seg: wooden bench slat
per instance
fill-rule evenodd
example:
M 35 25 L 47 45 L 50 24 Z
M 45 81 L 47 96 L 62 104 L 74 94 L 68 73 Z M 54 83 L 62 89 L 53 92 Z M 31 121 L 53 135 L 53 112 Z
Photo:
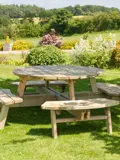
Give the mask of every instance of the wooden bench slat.
M 41 80 L 42 81 L 28 81 L 26 82 L 26 86 L 30 86 L 28 87 L 33 86 L 45 86 L 45 81 Z M 49 84 L 52 85 L 67 85 L 68 83 L 64 81 L 50 81 Z M 11 84 L 15 86 L 19 86 L 19 82 L 12 82 Z
M 7 105 L 14 104 L 14 101 L 1 90 L 0 91 L 0 99 L 3 104 Z
M 0 97 L 1 103 L 6 104 L 4 105 L 9 105 L 17 103 L 23 102 L 22 98 L 20 98 L 11 93 L 9 89 L 0 89 Z
M 61 101 L 48 101 L 44 103 L 41 107 L 42 109 L 53 110 L 82 110 L 91 109 L 104 108 L 113 106 L 118 105 L 119 105 L 119 101 L 109 99 L 103 98 L 98 98 L 94 99 L 81 100 L 77 100 Z
M 101 91 L 111 96 L 120 96 L 120 86 L 114 84 L 102 83 L 97 83 L 97 88 Z
M 2 89 L 2 91 L 6 94 L 13 100 L 15 104 L 18 103 L 24 102 L 23 101 L 23 99 L 11 93 L 12 92 L 8 89 Z

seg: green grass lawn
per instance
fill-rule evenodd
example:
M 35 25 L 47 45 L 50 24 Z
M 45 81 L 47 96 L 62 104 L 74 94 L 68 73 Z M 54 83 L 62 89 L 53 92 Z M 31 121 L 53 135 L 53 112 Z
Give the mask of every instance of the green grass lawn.
M 112 33 L 116 34 L 116 39 L 119 40 L 120 40 L 120 30 L 114 30 L 116 31 L 112 30 L 114 31 L 108 31 L 100 32 L 96 32 L 88 33 L 88 39 L 90 40 L 94 40 L 97 36 L 101 35 L 105 37 L 106 37 L 110 34 L 108 33 Z M 83 34 L 79 34 L 81 35 L 76 35 L 70 36 L 66 37 L 68 36 L 64 37 L 63 36 L 64 41 L 71 40 L 79 40 L 82 36 L 83 38 Z
M 42 110 L 38 107 L 24 108 L 14 108 L 9 110 L 7 122 L 5 129 L 0 131 L 0 160 L 119 160 L 120 158 L 120 106 L 112 107 L 111 114 L 112 112 L 113 128 L 113 135 L 109 136 L 107 132 L 106 133 L 105 121 L 99 121 L 71 123 L 58 124 L 58 139 L 54 140 L 51 136 L 51 131 L 50 116 L 49 111 Z M 13 69 L 17 67 L 4 65 L 0 65 L 0 87 L 9 88 L 14 92 L 17 90 L 15 88 L 11 87 L 9 83 L 14 80 L 19 79 L 12 74 Z M 105 70 L 104 75 L 97 78 L 97 81 L 103 81 L 120 84 L 120 70 Z M 83 81 L 78 81 L 75 85 L 75 90 L 88 90 L 88 80 Z M 96 111 L 96 115 L 98 113 L 103 111 Z M 68 115 L 63 112 L 63 116 Z
M 102 35 L 106 37 L 106 35 L 107 37 L 109 33 L 113 33 L 116 34 L 116 39 L 119 40 L 120 40 L 120 30 L 114 30 L 112 31 L 108 31 L 98 32 L 88 33 L 88 39 L 92 40 L 96 38 L 96 36 Z M 79 40 L 82 36 L 83 38 L 83 34 L 78 34 L 76 35 L 75 35 L 63 37 L 63 41 L 74 40 Z M 37 45 L 40 40 L 40 38 L 22 38 L 20 39 L 26 40 L 30 42 L 35 45 Z M 0 42 L 4 42 L 4 40 L 0 40 Z

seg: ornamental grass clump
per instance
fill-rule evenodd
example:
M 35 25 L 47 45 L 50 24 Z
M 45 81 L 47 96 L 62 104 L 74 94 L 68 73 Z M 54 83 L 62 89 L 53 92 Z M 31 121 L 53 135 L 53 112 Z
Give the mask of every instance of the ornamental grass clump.
M 66 58 L 65 53 L 61 51 L 61 50 L 54 46 L 48 45 L 44 45 L 46 46 L 43 46 L 36 48 L 31 49 L 29 54 L 28 55 L 26 59 L 27 60 L 25 61 L 31 65 L 52 65 L 65 64 L 66 62 Z
M 72 52 L 71 59 L 72 63 L 76 65 L 91 66 L 103 68 L 110 68 L 112 63 L 111 62 L 112 58 L 112 54 L 114 49 L 116 46 L 116 37 L 115 35 L 110 33 L 107 38 L 104 38 L 101 36 L 96 37 L 96 38 L 92 43 L 88 40 L 80 39 L 80 42 L 74 47 Z

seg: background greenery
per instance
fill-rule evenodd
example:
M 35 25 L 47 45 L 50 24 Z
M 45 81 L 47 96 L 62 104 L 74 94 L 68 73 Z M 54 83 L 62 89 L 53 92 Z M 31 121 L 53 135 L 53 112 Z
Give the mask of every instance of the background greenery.
M 6 36 L 10 36 L 13 40 L 14 39 L 22 37 L 38 37 L 50 31 L 51 28 L 55 28 L 59 34 L 66 35 L 79 34 L 87 32 L 100 31 L 111 30 L 120 28 L 120 10 L 116 8 L 108 8 L 101 6 L 88 5 L 84 6 L 77 5 L 73 7 L 71 6 L 59 9 L 46 10 L 37 6 L 33 5 L 34 6 L 28 5 L 0 5 L 0 39 L 2 39 L 6 37 Z
M 107 31 L 97 32 L 87 33 L 88 35 L 88 40 L 94 40 L 97 36 L 102 35 L 103 37 L 107 37 L 110 32 L 116 34 L 116 40 L 120 40 L 120 30 L 109 30 Z M 71 42 L 75 41 L 79 41 L 80 39 L 81 38 L 85 35 L 83 34 L 74 34 L 71 36 L 72 35 L 68 36 L 61 36 L 61 37 L 63 40 L 63 42 L 66 42 L 73 41 Z M 41 38 L 42 37 L 33 37 L 35 38 L 32 37 L 30 38 L 19 38 L 16 40 L 23 40 L 24 42 L 24 40 L 31 43 L 35 46 L 37 46 Z M 0 39 L 0 43 L 4 43 L 5 41 L 3 38 L 1 41 Z

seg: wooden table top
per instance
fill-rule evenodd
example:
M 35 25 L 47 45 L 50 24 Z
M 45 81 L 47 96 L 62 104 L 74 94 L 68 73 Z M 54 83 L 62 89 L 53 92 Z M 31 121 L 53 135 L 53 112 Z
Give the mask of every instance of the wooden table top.
M 51 65 L 53 66 L 50 65 L 46 66 L 33 66 L 21 68 L 16 69 L 12 72 L 16 75 L 20 77 L 24 77 L 28 79 L 28 80 L 33 78 L 33 79 L 50 80 L 71 80 L 84 79 L 97 76 L 103 73 L 103 70 L 98 68 L 92 67 L 77 66 L 63 65 L 59 66 Z

